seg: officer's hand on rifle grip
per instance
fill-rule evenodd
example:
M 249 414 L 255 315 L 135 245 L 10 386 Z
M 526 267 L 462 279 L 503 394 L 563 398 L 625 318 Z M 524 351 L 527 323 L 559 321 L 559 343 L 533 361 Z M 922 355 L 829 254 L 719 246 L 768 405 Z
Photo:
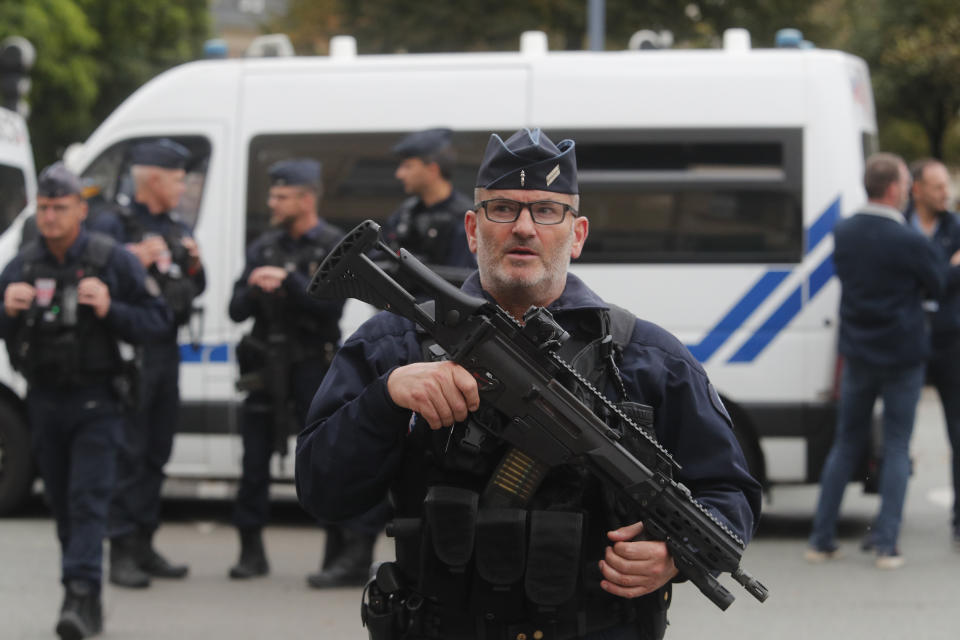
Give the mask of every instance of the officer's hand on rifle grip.
M 679 572 L 663 541 L 642 540 L 643 524 L 640 522 L 608 532 L 608 537 L 614 544 L 606 549 L 605 556 L 599 565 L 604 578 L 600 586 L 609 593 L 626 598 L 633 598 L 648 594 L 660 588 L 676 576 Z
M 399 367 L 392 372 L 387 380 L 389 396 L 398 406 L 409 409 L 423 417 L 428 423 L 431 429 L 438 429 L 465 420 L 469 412 L 476 411 L 479 407 L 479 394 L 476 379 L 461 366 L 449 361 L 442 362 L 421 362 Z
M 15 317 L 22 311 L 29 309 L 36 295 L 36 291 L 33 286 L 24 282 L 12 283 L 5 289 L 4 299 L 5 313 L 10 317 Z

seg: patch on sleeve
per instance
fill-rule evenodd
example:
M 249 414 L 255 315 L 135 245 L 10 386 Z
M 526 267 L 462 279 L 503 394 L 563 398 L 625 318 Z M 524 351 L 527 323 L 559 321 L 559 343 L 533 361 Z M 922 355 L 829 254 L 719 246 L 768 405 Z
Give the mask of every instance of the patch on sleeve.
M 148 275 L 145 279 L 145 287 L 148 293 L 153 297 L 158 297 L 161 295 L 161 291 L 159 285 L 156 280 L 152 276 Z
M 714 407 L 727 421 L 733 427 L 733 422 L 722 401 L 718 393 L 712 383 L 708 383 L 708 391 L 711 402 Z

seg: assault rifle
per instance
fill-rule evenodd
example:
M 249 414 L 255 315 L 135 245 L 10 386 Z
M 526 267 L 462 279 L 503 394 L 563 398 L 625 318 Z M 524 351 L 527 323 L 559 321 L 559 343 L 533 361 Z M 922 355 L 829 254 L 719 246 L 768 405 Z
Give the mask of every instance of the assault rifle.
M 421 326 L 452 359 L 470 372 L 478 382 L 481 400 L 507 417 L 496 426 L 482 425 L 493 436 L 513 446 L 496 472 L 501 478 L 490 485 L 501 494 L 493 497 L 496 504 L 523 504 L 533 493 L 546 468 L 579 460 L 624 498 L 632 521 L 643 521 L 645 537 L 665 542 L 680 573 L 696 585 L 716 605 L 724 610 L 736 599 L 713 575 L 727 572 L 761 603 L 768 597 L 767 588 L 739 567 L 745 543 L 693 498 L 688 488 L 672 479 L 672 472 L 680 468 L 667 451 L 569 366 L 556 353 L 566 334 L 545 309 L 532 307 L 520 324 L 494 303 L 467 294 L 442 280 L 404 249 L 392 254 L 380 240 L 379 225 L 368 220 L 351 230 L 318 268 L 307 291 L 321 298 L 355 298 L 403 316 Z M 373 249 L 385 250 L 405 279 L 417 281 L 420 290 L 431 292 L 430 300 L 419 302 L 366 255 Z M 575 378 L 605 409 L 609 422 L 622 428 L 612 428 L 561 383 Z
M 264 307 L 269 328 L 266 338 L 262 340 L 250 335 L 244 336 L 238 346 L 238 359 L 241 365 L 241 374 L 235 383 L 238 391 L 252 392 L 256 391 L 265 392 L 269 399 L 269 407 L 257 407 L 262 411 L 269 411 L 272 419 L 272 436 L 273 450 L 280 455 L 281 461 L 288 454 L 288 437 L 296 431 L 297 419 L 293 403 L 292 386 L 290 382 L 292 361 L 290 340 L 283 324 L 282 302 L 274 292 L 260 302 Z M 248 366 L 250 362 L 255 363 L 253 367 Z

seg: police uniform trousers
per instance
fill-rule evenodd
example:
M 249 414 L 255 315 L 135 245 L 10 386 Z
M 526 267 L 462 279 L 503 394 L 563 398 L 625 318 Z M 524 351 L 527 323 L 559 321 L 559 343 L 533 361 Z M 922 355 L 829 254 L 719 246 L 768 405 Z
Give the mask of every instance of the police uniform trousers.
M 233 520 L 237 529 L 259 529 L 267 525 L 270 511 L 269 490 L 271 480 L 270 461 L 274 450 L 273 411 L 270 397 L 266 392 L 251 392 L 244 401 L 241 419 L 241 431 L 243 448 L 242 473 L 235 504 Z M 318 359 L 310 359 L 293 365 L 290 377 L 295 413 L 298 429 L 304 425 L 310 404 L 326 370 L 326 364 Z
M 111 495 L 114 487 L 116 463 L 123 425 L 122 409 L 108 382 L 96 385 L 55 389 L 31 387 L 27 400 L 34 452 L 44 484 L 45 492 L 54 516 L 62 553 L 62 581 L 83 580 L 100 587 L 102 572 L 103 540 L 106 535 Z
M 180 404 L 179 385 L 179 345 L 175 342 L 145 344 L 139 383 L 139 407 L 133 416 L 125 422 L 124 436 L 118 463 L 118 476 L 117 487 L 110 514 L 110 538 L 139 533 L 153 533 L 159 526 L 161 502 L 160 495 L 165 476 L 163 470 L 171 455 L 174 436 L 177 428 Z
M 952 451 L 952 479 L 954 491 L 954 501 L 952 513 L 952 527 L 960 527 L 960 333 L 946 335 L 934 334 L 934 354 L 927 366 L 927 380 L 937 389 L 943 409 L 949 439 Z

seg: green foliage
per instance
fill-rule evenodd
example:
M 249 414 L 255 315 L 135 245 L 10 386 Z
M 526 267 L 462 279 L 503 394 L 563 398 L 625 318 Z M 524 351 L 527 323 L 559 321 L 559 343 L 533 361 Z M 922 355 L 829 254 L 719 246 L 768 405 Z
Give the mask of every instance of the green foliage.
M 85 13 L 91 25 L 101 36 L 95 52 L 99 62 L 98 75 L 100 92 L 92 113 L 96 121 L 102 120 L 135 89 L 157 74 L 183 62 L 201 57 L 203 43 L 209 33 L 209 12 L 206 0 L 138 0 L 134 2 L 121 2 L 106 0 L 75 0 Z
M 880 131 L 879 140 L 880 149 L 886 151 L 898 154 L 906 160 L 908 164 L 917 159 L 931 156 L 929 142 L 922 126 L 915 121 L 892 117 L 887 119 Z
M 97 96 L 97 62 L 92 53 L 99 43 L 99 37 L 75 2 L 71 0 L 30 0 L 21 2 L 7 2 L 0 4 L 0 38 L 12 35 L 20 35 L 31 41 L 37 52 L 37 59 L 31 73 L 32 88 L 27 100 L 31 107 L 30 125 L 32 142 L 39 167 L 51 162 L 64 145 L 87 134 L 95 122 L 90 115 Z
M 960 106 L 960 18 L 953 0 L 916 0 L 910 3 L 898 3 L 893 0 L 870 0 L 861 5 L 862 19 L 858 29 L 851 38 L 851 49 L 863 57 L 870 64 L 881 130 L 895 119 L 913 120 L 922 127 L 929 153 L 935 157 L 943 158 L 945 136 L 952 123 L 956 123 Z
M 68 144 L 86 138 L 97 124 L 134 90 L 156 74 L 179 63 L 198 57 L 209 30 L 209 12 L 206 0 L 138 0 L 134 2 L 103 0 L 19 0 L 0 3 L 0 38 L 10 35 L 21 35 L 31 41 L 37 50 L 37 61 L 31 73 L 32 87 L 29 97 L 31 112 L 29 123 L 34 150 L 39 167 L 55 160 Z

